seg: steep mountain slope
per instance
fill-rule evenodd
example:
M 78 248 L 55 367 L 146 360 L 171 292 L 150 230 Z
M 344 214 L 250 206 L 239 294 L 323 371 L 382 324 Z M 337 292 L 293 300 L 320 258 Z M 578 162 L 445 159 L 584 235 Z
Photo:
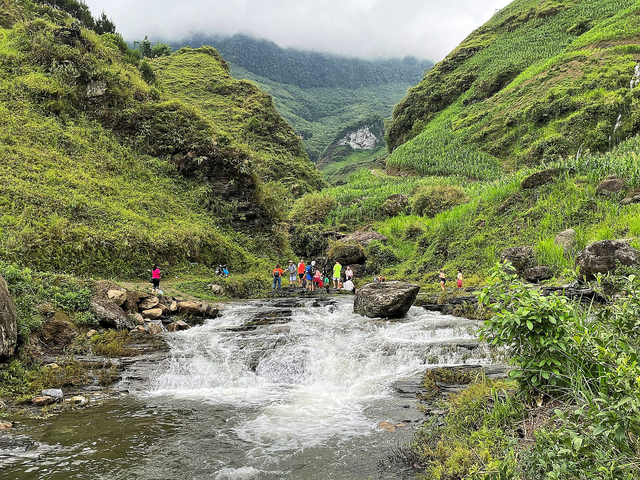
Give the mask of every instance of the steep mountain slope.
M 297 195 L 321 188 L 324 184 L 320 173 L 308 159 L 300 140 L 276 110 L 271 97 L 246 80 L 235 80 L 230 76 L 228 65 L 212 47 L 202 47 L 196 50 L 186 47 L 171 55 L 154 59 L 152 65 L 162 88 L 165 93 L 199 109 L 210 121 L 217 134 L 217 142 L 227 141 L 252 158 L 257 174 L 265 181 L 277 181 Z
M 321 184 L 290 128 L 270 109 L 268 117 L 273 130 L 259 136 L 259 149 L 271 149 L 269 157 L 232 138 L 253 110 L 242 112 L 238 105 L 255 98 L 269 105 L 270 100 L 251 85 L 220 78 L 221 87 L 227 88 L 227 119 L 213 121 L 196 108 L 156 89 L 147 63 L 136 63 L 121 38 L 113 34 L 98 35 L 67 14 L 50 6 L 26 0 L 2 1 L 3 15 L 0 32 L 0 246 L 2 259 L 41 269 L 95 275 L 145 275 L 152 262 L 170 270 L 200 264 L 230 263 L 236 271 L 254 265 L 286 244 L 277 226 L 293 190 L 308 191 Z M 303 173 L 294 186 L 289 172 L 283 172 L 281 160 L 289 167 Z M 209 50 L 206 55 L 223 65 L 217 54 Z M 280 182 L 284 187 L 276 190 L 270 182 Z M 207 83 L 215 90 L 216 78 Z
M 372 61 L 313 52 L 284 49 L 272 42 L 243 35 L 229 37 L 199 36 L 171 45 L 175 48 L 187 46 L 213 45 L 230 63 L 233 77 L 253 80 L 273 97 L 278 110 L 302 138 L 304 146 L 311 159 L 316 161 L 325 157 L 327 148 L 344 127 L 376 115 L 386 118 L 390 116 L 394 106 L 406 93 L 407 89 L 422 78 L 424 71 L 433 65 L 428 61 L 419 61 L 412 58 Z
M 516 0 L 473 33 L 426 75 L 419 85 L 411 89 L 405 99 L 395 109 L 387 138 L 391 165 L 413 169 L 421 173 L 460 174 L 477 178 L 477 171 L 470 164 L 479 162 L 490 168 L 492 178 L 501 175 L 497 166 L 510 169 L 520 165 L 531 165 L 588 150 L 603 151 L 640 130 L 637 83 L 630 87 L 640 50 L 637 33 L 639 24 L 640 3 L 633 0 Z M 441 164 L 436 158 L 447 158 Z

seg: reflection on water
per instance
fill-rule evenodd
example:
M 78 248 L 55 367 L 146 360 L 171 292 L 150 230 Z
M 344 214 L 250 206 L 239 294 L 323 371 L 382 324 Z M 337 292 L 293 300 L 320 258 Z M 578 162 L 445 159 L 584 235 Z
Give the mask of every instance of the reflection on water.
M 481 347 L 472 351 L 454 346 L 456 341 L 472 341 L 475 323 L 414 309 L 400 322 L 374 321 L 353 314 L 350 299 L 342 299 L 325 305 L 289 308 L 275 302 L 234 305 L 221 317 L 196 328 L 170 335 L 171 357 L 151 369 L 148 382 L 123 382 L 134 394 L 48 419 L 25 421 L 0 439 L 0 478 L 37 479 L 95 478 L 100 479 L 309 479 L 410 478 L 411 473 L 391 469 L 381 470 L 377 461 L 385 459 L 389 449 L 409 439 L 422 420 L 414 399 L 397 397 L 391 385 L 396 380 L 417 375 L 428 364 L 482 363 L 487 352 Z M 392 433 L 377 429 L 379 421 L 408 422 L 408 426 Z M 241 328 L 249 321 L 266 316 L 272 320 L 252 329 Z

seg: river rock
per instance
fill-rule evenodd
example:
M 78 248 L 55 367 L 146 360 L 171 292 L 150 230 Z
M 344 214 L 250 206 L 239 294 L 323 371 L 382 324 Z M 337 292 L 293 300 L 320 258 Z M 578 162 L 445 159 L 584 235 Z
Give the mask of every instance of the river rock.
M 553 278 L 553 272 L 550 267 L 544 266 L 538 266 L 529 268 L 524 271 L 524 279 L 529 282 L 534 283 L 538 283 L 541 281 L 547 280 Z
M 138 305 L 139 309 L 143 311 L 145 310 L 149 310 L 155 308 L 160 302 L 158 298 L 154 296 L 150 296 L 141 300 Z
M 57 401 L 62 401 L 64 394 L 63 396 L 63 391 L 60 389 L 46 389 L 41 391 L 41 395 L 44 396 L 48 396 L 52 397 Z
M 66 403 L 70 403 L 73 405 L 83 405 L 87 403 L 87 398 L 83 396 L 78 395 L 70 398 L 65 401 Z
M 127 291 L 127 295 L 126 299 L 121 308 L 127 312 L 132 313 L 139 313 L 138 303 L 143 299 L 150 295 L 144 292 L 136 291 L 130 292 L 132 291 Z
M 121 307 L 125 302 L 127 298 L 127 294 L 126 290 L 108 290 L 107 295 L 107 297 L 111 300 L 117 305 Z
M 134 327 L 133 323 L 127 314 L 123 310 L 110 300 L 93 298 L 90 301 L 90 310 L 98 320 L 101 326 L 105 328 L 125 329 L 129 330 Z
M 530 246 L 523 246 L 521 247 L 513 247 L 505 249 L 501 254 L 500 259 L 502 262 L 509 261 L 518 273 L 522 274 L 526 269 L 535 266 L 537 262 L 534 251 Z
M 32 404 L 36 406 L 40 407 L 55 403 L 56 401 L 57 400 L 50 396 L 37 396 L 32 399 Z
M 169 306 L 169 312 L 172 313 L 177 313 L 178 311 L 178 302 L 174 300 L 171 303 Z
M 208 317 L 213 318 L 217 318 L 219 315 L 219 308 L 213 305 L 207 305 L 205 311 L 205 313 Z
M 145 318 L 150 320 L 154 320 L 159 319 L 162 315 L 162 309 L 160 308 L 154 308 L 142 311 L 141 315 Z
M 571 249 L 575 246 L 577 241 L 576 239 L 577 235 L 575 229 L 568 229 L 559 233 L 555 236 L 554 243 L 562 247 L 566 251 Z
M 7 421 L 0 421 L 0 430 L 7 430 L 12 428 L 12 423 Z
M 156 323 L 149 323 L 147 326 L 149 334 L 154 335 L 162 333 L 162 325 L 160 325 Z
M 17 344 L 17 313 L 15 304 L 9 292 L 8 287 L 4 279 L 0 275 L 0 359 L 11 357 L 15 352 Z
M 537 172 L 531 175 L 524 180 L 521 185 L 523 189 L 532 189 L 545 184 L 550 183 L 556 179 L 562 171 L 561 169 L 553 168 Z
M 600 182 L 600 183 L 596 188 L 596 194 L 606 196 L 614 194 L 619 192 L 623 189 L 624 185 L 624 180 L 617 178 L 609 178 Z
M 385 243 L 388 239 L 387 237 L 377 232 L 372 231 L 366 232 L 362 231 L 358 231 L 348 235 L 341 239 L 340 242 L 345 243 L 351 243 L 358 244 L 364 246 L 368 245 L 372 241 L 376 240 Z M 358 261 L 353 263 L 359 263 Z
M 137 325 L 134 329 L 130 331 L 130 334 L 142 334 L 146 333 L 146 330 L 144 325 Z
M 579 267 L 580 274 L 588 278 L 594 278 L 598 273 L 603 274 L 615 271 L 617 259 L 622 265 L 629 266 L 637 264 L 640 260 L 640 252 L 636 250 L 626 243 L 621 241 L 603 240 L 590 245 L 578 254 L 575 262 L 577 267 Z
M 182 315 L 205 315 L 205 310 L 202 305 L 195 302 L 187 301 L 183 301 L 178 303 L 178 313 Z
M 185 322 L 181 320 L 178 320 L 178 321 L 171 323 L 166 327 L 168 331 L 172 332 L 177 331 L 186 330 L 190 328 L 190 326 Z
M 381 421 L 379 424 L 379 428 L 391 432 L 395 432 L 396 428 L 396 426 L 391 422 Z
M 135 313 L 137 314 L 133 315 L 133 320 L 136 324 L 137 325 L 144 325 L 145 323 L 144 317 L 139 313 Z
M 389 281 L 391 282 L 375 283 L 368 284 L 358 290 L 354 302 L 354 312 L 371 318 L 401 318 L 406 314 L 414 302 L 420 288 L 418 285 L 397 281 Z

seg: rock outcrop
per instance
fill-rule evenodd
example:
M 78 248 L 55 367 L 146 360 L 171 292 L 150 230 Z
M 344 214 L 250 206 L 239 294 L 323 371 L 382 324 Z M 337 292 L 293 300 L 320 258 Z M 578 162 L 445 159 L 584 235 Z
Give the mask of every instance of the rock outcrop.
M 0 359 L 7 358 L 14 354 L 17 344 L 17 311 L 13 300 L 9 292 L 8 287 L 4 279 L 0 276 Z
M 508 260 L 519 274 L 523 274 L 526 269 L 536 266 L 537 261 L 533 249 L 527 245 L 522 247 L 513 247 L 505 249 L 501 254 L 500 259 L 503 262 Z
M 608 196 L 620 192 L 624 187 L 624 180 L 617 178 L 607 178 L 599 183 L 599 184 L 596 188 L 596 194 L 601 195 Z
M 135 326 L 129 316 L 116 304 L 109 300 L 96 298 L 92 298 L 90 302 L 90 309 L 102 327 L 111 328 L 120 330 L 125 329 L 131 330 Z
M 523 189 L 532 189 L 545 184 L 553 182 L 561 173 L 562 169 L 552 168 L 537 172 L 531 175 L 524 180 L 521 185 Z
M 387 237 L 377 232 L 373 231 L 366 232 L 362 231 L 358 231 L 341 238 L 340 242 L 348 244 L 358 244 L 364 246 L 368 245 L 372 241 L 376 240 L 385 243 L 388 239 Z
M 400 318 L 404 316 L 413 304 L 420 289 L 419 285 L 407 283 L 399 281 L 392 281 L 388 282 L 367 284 L 357 292 L 354 302 L 354 313 L 373 318 Z
M 621 265 L 630 266 L 640 263 L 640 252 L 636 250 L 626 243 L 622 241 L 603 240 L 590 245 L 580 252 L 576 258 L 576 265 L 579 269 L 580 274 L 588 278 L 592 278 L 599 274 L 604 274 L 615 271 L 617 260 Z
M 336 260 L 340 262 L 342 266 L 358 264 L 364 264 L 366 260 L 366 255 L 362 246 L 357 244 L 344 244 L 339 242 L 330 250 L 329 260 L 328 264 L 333 265 Z
M 553 278 L 553 272 L 550 267 L 544 266 L 537 266 L 529 268 L 524 271 L 524 278 L 527 282 L 536 283 Z

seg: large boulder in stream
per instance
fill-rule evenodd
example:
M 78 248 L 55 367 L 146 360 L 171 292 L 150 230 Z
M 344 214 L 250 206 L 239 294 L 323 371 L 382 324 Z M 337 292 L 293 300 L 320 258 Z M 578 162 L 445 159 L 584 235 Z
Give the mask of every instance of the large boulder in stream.
M 420 289 L 419 285 L 407 283 L 399 281 L 388 281 L 390 282 L 374 283 L 368 284 L 361 288 L 357 293 L 354 302 L 354 313 L 373 318 L 400 318 L 404 316 L 413 304 Z
M 603 274 L 615 271 L 616 267 L 616 261 L 625 266 L 635 265 L 640 263 L 640 252 L 623 241 L 603 240 L 590 245 L 580 252 L 576 258 L 576 266 L 579 267 L 580 274 L 588 278 L 594 278 L 598 273 Z
M 0 276 L 0 359 L 11 357 L 15 353 L 15 349 L 17 344 L 17 311 L 13 300 L 9 292 L 8 287 L 4 279 Z

